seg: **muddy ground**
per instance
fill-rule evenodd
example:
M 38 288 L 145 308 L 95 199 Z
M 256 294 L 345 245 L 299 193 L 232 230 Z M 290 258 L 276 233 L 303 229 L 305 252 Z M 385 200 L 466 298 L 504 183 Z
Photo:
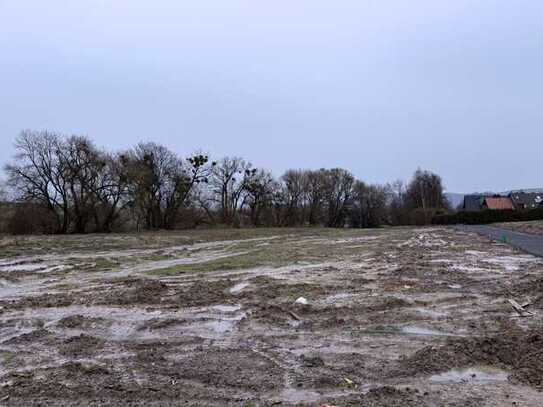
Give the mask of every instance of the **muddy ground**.
M 519 252 L 509 246 L 447 228 L 394 228 L 372 231 L 304 229 L 199 232 L 128 235 L 10 238 L 0 239 L 0 405 L 27 406 L 131 405 L 136 406 L 318 406 L 322 404 L 347 406 L 543 406 L 543 260 Z M 528 303 L 532 316 L 521 317 L 512 311 L 507 299 Z M 307 299 L 307 305 L 294 303 L 300 297 Z

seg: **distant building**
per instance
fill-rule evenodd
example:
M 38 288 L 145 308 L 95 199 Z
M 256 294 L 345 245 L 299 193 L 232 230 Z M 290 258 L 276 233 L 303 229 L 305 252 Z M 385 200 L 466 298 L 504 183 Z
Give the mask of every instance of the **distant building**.
M 464 201 L 462 207 L 462 211 L 473 212 L 480 211 L 483 209 L 482 207 L 485 197 L 484 195 L 477 195 L 473 194 L 475 195 L 467 195 L 464 197 Z
M 529 210 L 534 209 L 541 208 L 543 203 L 543 193 L 533 192 L 514 191 L 509 194 L 509 196 L 511 199 L 516 210 Z
M 543 190 L 532 190 L 528 192 L 520 190 L 507 193 L 507 195 L 503 194 L 475 194 L 465 195 L 463 203 L 458 210 L 469 212 L 475 212 L 485 210 L 509 210 L 524 211 L 536 209 L 543 209 Z
M 482 206 L 482 210 L 514 210 L 515 207 L 511 198 L 509 197 L 494 196 L 492 197 L 485 197 Z

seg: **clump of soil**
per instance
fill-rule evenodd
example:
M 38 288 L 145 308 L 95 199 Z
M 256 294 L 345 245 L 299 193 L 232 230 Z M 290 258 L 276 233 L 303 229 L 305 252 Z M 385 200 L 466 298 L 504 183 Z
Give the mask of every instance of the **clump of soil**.
M 114 378 L 108 369 L 99 365 L 74 362 L 69 362 L 58 367 L 41 369 L 23 374 L 11 374 L 5 377 L 8 384 L 2 390 L 9 390 L 10 400 L 18 398 L 24 400 L 31 396 L 32 405 L 58 405 L 59 400 L 78 400 L 81 406 L 90 397 L 108 393 L 108 387 L 113 386 L 118 382 L 118 378 Z M 23 402 L 18 405 L 30 405 Z M 62 405 L 72 405 L 67 403 Z
M 82 335 L 71 337 L 65 340 L 63 344 L 59 348 L 59 353 L 65 356 L 74 357 L 90 356 L 100 349 L 104 347 L 104 340 L 91 336 L 82 334 Z
M 250 292 L 246 293 L 244 297 L 254 301 L 260 302 L 265 301 L 290 300 L 294 301 L 300 297 L 305 297 L 309 299 L 320 297 L 328 293 L 327 287 L 322 285 L 305 283 L 290 283 L 286 281 L 267 277 L 260 276 L 252 280 L 252 283 L 256 288 Z
M 39 296 L 26 297 L 22 299 L 9 302 L 2 304 L 7 308 L 17 309 L 32 308 L 43 308 L 62 307 L 66 307 L 71 305 L 75 303 L 75 297 L 71 294 L 51 294 L 47 293 Z
M 508 290 L 504 290 L 504 295 L 511 295 L 511 291 L 515 294 L 517 298 L 521 298 L 525 296 L 535 297 L 533 301 L 532 300 L 532 305 L 538 307 L 538 308 L 543 307 L 543 278 L 538 278 L 536 279 L 532 279 L 518 283 L 512 289 Z
M 208 349 L 195 352 L 178 363 L 179 374 L 184 378 L 215 386 L 252 390 L 259 392 L 276 389 L 282 385 L 283 379 L 283 369 L 269 359 L 250 351 L 239 349 L 212 349 Z
M 17 283 L 26 276 L 28 275 L 28 272 L 22 271 L 0 271 L 0 278 L 10 283 Z
M 136 358 L 139 363 L 143 363 L 155 365 L 159 363 L 165 363 L 166 361 L 164 354 L 166 353 L 162 350 L 158 349 L 148 349 L 137 352 Z
M 310 368 L 317 367 L 324 367 L 325 363 L 323 359 L 320 356 L 316 355 L 301 355 L 300 358 L 301 363 L 306 367 L 312 367 Z
M 163 319 L 153 318 L 153 319 L 146 321 L 137 327 L 138 331 L 149 330 L 154 331 L 152 330 L 157 330 L 167 328 L 171 326 L 182 324 L 187 321 L 181 319 L 173 318 L 169 318 Z
M 122 305 L 145 304 L 155 304 L 163 302 L 168 290 L 168 286 L 164 283 L 158 280 L 150 279 L 127 279 L 121 281 L 122 288 L 116 288 L 109 290 L 101 297 L 94 301 L 95 304 L 106 305 Z
M 57 324 L 59 326 L 64 328 L 73 329 L 87 329 L 96 327 L 96 326 L 104 323 L 107 321 L 103 318 L 95 317 L 87 317 L 79 314 L 77 315 L 71 315 L 61 319 Z
M 256 307 L 256 308 L 251 314 L 251 320 L 261 321 L 266 323 L 285 327 L 290 325 L 303 324 L 307 325 L 311 322 L 302 320 L 302 315 L 310 313 L 311 306 L 305 306 L 302 308 L 296 308 L 295 310 L 291 310 L 291 304 L 274 305 L 264 304 Z
M 366 306 L 368 311 L 382 311 L 394 309 L 399 308 L 412 306 L 412 304 L 406 300 L 395 297 L 390 296 L 383 299 L 383 300 L 375 304 L 370 305 Z
M 400 368 L 392 374 L 399 376 L 408 376 L 420 374 L 431 374 L 445 371 L 452 368 L 460 368 L 478 365 L 495 366 L 512 372 L 511 379 L 538 388 L 543 388 L 543 340 L 543 329 L 524 333 L 514 331 L 492 337 L 451 340 L 445 345 L 440 347 L 427 346 L 409 357 L 400 361 Z
M 400 389 L 388 386 L 372 389 L 366 394 L 361 397 L 360 405 L 364 406 L 381 407 L 420 407 L 437 405 L 431 398 L 429 394 L 420 392 L 418 389 L 412 389 L 408 388 Z M 479 404 L 464 404 L 464 406 L 474 406 Z
M 22 334 L 18 336 L 3 342 L 3 344 L 8 345 L 17 345 L 35 342 L 46 340 L 50 339 L 54 337 L 53 333 L 45 329 L 38 329 L 31 332 Z
M 61 366 L 69 373 L 79 375 L 86 375 L 84 376 L 93 375 L 109 375 L 110 371 L 105 367 L 95 364 L 85 364 L 77 362 L 69 362 Z
M 367 284 L 373 283 L 375 281 L 373 280 L 362 277 L 351 277 L 349 280 L 349 285 L 345 287 L 347 288 L 345 289 L 355 290 L 361 288 L 362 288 Z
M 210 281 L 200 280 L 189 286 L 183 287 L 175 296 L 175 303 L 183 307 L 204 306 L 202 305 L 222 304 L 228 302 L 225 292 L 227 288 L 231 287 L 232 283 L 228 280 Z

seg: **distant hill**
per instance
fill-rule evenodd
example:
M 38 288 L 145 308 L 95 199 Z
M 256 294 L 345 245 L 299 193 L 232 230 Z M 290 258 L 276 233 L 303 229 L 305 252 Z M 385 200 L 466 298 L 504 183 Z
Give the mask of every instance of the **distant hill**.
M 464 197 L 467 194 L 460 193 L 446 192 L 444 195 L 445 197 L 449 202 L 452 208 L 455 209 L 461 204 L 463 203 Z

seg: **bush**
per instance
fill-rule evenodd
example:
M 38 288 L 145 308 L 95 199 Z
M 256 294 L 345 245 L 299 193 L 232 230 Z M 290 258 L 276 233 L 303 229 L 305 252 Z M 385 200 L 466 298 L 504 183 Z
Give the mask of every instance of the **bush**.
M 13 205 L 13 209 L 10 217 L 7 223 L 7 232 L 14 235 L 23 234 L 50 234 L 55 232 L 55 227 L 56 225 L 54 216 L 51 212 L 39 205 L 31 203 L 18 203 Z
M 13 216 L 13 213 L 15 209 L 13 204 L 8 203 L 0 202 L 0 234 L 7 233 L 9 231 L 8 227 L 10 220 Z
M 412 210 L 408 213 L 407 220 L 406 224 L 413 225 L 419 225 L 417 226 L 427 225 L 433 223 L 433 219 L 439 216 L 443 216 L 447 213 L 445 209 L 437 208 L 431 208 L 425 209 L 421 208 L 417 208 Z
M 503 210 L 487 210 L 476 212 L 460 212 L 450 215 L 438 215 L 433 217 L 432 222 L 434 224 L 442 225 L 455 224 L 485 224 L 501 222 L 511 222 L 524 221 L 543 220 L 543 209 L 535 209 L 527 211 Z

